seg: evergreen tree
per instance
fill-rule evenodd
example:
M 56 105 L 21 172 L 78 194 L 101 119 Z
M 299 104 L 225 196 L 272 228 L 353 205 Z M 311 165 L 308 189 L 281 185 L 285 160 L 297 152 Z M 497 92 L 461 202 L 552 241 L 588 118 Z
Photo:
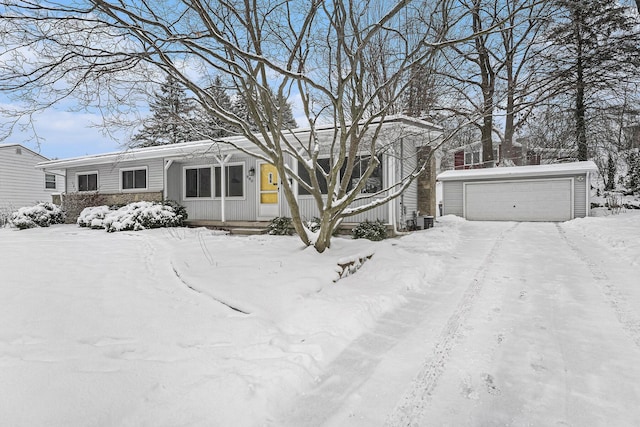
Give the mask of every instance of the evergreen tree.
M 575 124 L 575 138 L 577 146 L 577 156 L 579 160 L 587 160 L 589 156 L 587 126 L 588 100 L 600 92 L 611 90 L 628 76 L 636 73 L 640 64 L 640 55 L 638 47 L 638 36 L 634 27 L 635 23 L 628 9 L 611 0 L 556 0 L 559 10 L 563 12 L 562 17 L 551 27 L 547 41 L 543 43 L 542 58 L 549 74 L 555 83 L 551 91 L 568 94 L 572 100 Z
M 168 76 L 166 80 L 161 86 L 159 92 L 155 92 L 154 97 L 149 105 L 152 115 L 143 123 L 143 127 L 132 138 L 130 146 L 135 148 L 171 144 L 198 139 L 198 129 L 195 125 L 195 116 L 196 106 L 192 99 L 187 98 L 184 87 L 172 76 Z
M 249 111 L 248 101 L 252 101 L 252 105 L 261 105 L 252 100 L 248 100 L 243 94 L 236 94 L 231 99 L 231 111 L 239 118 L 247 123 L 252 131 L 255 132 L 259 129 L 252 117 Z M 271 98 L 275 108 L 277 108 L 282 116 L 282 124 L 284 128 L 293 129 L 297 127 L 297 123 L 293 115 L 291 105 L 283 96 L 275 96 L 271 91 Z
M 196 112 L 197 127 L 199 135 L 199 139 L 214 139 L 229 136 L 235 134 L 229 128 L 228 124 L 224 121 L 207 112 L 204 108 L 198 108 Z M 232 103 L 224 84 L 220 76 L 216 76 L 211 85 L 207 90 L 207 94 L 210 98 L 209 102 L 214 103 L 226 111 L 232 111 Z
M 616 164 L 613 158 L 611 153 L 609 153 L 607 163 L 607 176 L 605 186 L 605 190 L 609 191 L 614 189 L 615 185 L 616 166 Z

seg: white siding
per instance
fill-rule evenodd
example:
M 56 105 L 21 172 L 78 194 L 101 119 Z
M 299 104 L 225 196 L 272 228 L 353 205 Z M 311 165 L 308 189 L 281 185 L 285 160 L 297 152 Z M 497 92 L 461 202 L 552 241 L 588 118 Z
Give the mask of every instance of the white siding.
M 218 166 L 217 160 L 210 158 L 199 158 L 186 162 L 173 162 L 168 171 L 168 198 L 177 201 L 187 209 L 189 219 L 198 220 L 222 220 L 222 211 L 221 200 L 216 198 L 200 200 L 194 199 L 188 199 L 184 197 L 184 168 L 190 166 Z M 244 163 L 245 194 L 243 198 L 226 198 L 225 203 L 225 221 L 255 221 L 257 216 L 257 177 L 251 179 L 246 176 L 251 167 L 256 167 L 256 159 L 243 154 L 234 154 L 227 163 Z
M 463 216 L 464 213 L 463 208 L 463 181 L 447 181 L 442 184 L 443 192 L 442 200 L 443 206 L 443 215 L 452 215 Z
M 587 216 L 587 213 L 590 208 L 590 200 L 587 199 L 587 191 L 586 187 L 587 183 L 586 174 L 579 177 L 574 178 L 574 218 L 581 218 Z
M 56 176 L 56 189 L 45 189 L 45 172 L 34 167 L 39 163 L 49 159 L 18 145 L 12 145 L 0 146 L 0 211 L 10 211 L 21 207 L 34 205 L 35 203 L 45 201 L 52 202 L 52 194 L 64 191 L 63 180 L 60 176 Z
M 418 211 L 418 188 L 417 181 L 413 181 L 407 189 L 396 201 L 397 212 L 396 216 L 398 220 L 399 226 L 405 225 L 407 220 L 413 218 L 413 213 Z M 414 171 L 417 166 L 417 151 L 413 142 L 407 138 L 402 143 L 402 147 L 398 146 L 396 149 L 397 154 L 401 161 L 397 161 L 396 168 L 396 181 L 398 182 Z M 392 157 L 387 157 L 388 161 Z
M 110 164 L 105 164 L 72 168 L 67 169 L 66 174 L 66 184 L 67 192 L 72 193 L 77 192 L 77 174 L 89 172 L 98 172 L 98 192 L 108 194 L 121 193 L 120 182 L 120 170 L 130 168 L 143 167 L 147 168 L 147 192 L 156 192 L 163 191 L 163 184 L 164 164 L 162 159 L 150 159 L 138 162 L 133 161 Z

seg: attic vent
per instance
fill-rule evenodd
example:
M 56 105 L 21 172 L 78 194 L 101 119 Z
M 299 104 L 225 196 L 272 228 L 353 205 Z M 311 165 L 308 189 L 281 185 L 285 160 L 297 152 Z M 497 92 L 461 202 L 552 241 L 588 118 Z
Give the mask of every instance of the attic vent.
M 16 153 L 17 155 L 21 155 L 22 153 L 22 151 L 20 147 L 16 148 Z

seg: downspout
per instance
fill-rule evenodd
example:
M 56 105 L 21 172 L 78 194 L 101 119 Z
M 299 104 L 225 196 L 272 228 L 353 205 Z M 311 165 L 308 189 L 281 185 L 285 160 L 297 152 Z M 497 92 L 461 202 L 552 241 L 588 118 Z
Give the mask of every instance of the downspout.
M 163 172 L 163 199 L 166 200 L 168 199 L 168 190 L 167 186 L 168 180 L 168 170 L 171 166 L 173 162 L 173 160 L 167 160 L 165 164 Z

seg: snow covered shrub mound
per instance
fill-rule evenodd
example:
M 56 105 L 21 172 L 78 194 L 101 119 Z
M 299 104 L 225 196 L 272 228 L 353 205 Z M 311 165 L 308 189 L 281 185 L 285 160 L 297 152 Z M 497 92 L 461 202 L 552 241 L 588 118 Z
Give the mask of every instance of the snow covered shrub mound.
M 53 224 L 60 224 L 64 222 L 65 217 L 64 213 L 59 206 L 49 202 L 41 202 L 34 206 L 21 208 L 14 212 L 10 215 L 9 222 L 11 225 L 20 229 L 24 229 L 38 227 L 47 227 Z
M 152 228 L 173 227 L 184 226 L 184 222 L 187 218 L 186 209 L 174 202 L 146 202 L 142 201 L 129 204 L 117 209 L 103 206 L 85 208 L 80 215 L 77 222 L 81 227 L 102 228 L 109 232 L 132 230 L 140 230 Z
M 88 227 L 96 229 L 103 228 L 103 221 L 105 217 L 111 210 L 108 206 L 104 205 L 103 206 L 89 207 L 83 209 L 79 216 L 76 223 L 82 227 Z
M 365 220 L 352 229 L 352 235 L 354 239 L 364 238 L 373 241 L 379 241 L 383 240 L 387 238 L 387 227 L 382 221 L 378 220 L 372 222 Z

